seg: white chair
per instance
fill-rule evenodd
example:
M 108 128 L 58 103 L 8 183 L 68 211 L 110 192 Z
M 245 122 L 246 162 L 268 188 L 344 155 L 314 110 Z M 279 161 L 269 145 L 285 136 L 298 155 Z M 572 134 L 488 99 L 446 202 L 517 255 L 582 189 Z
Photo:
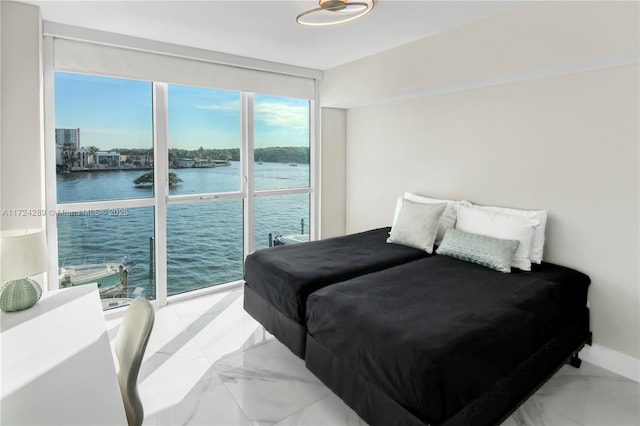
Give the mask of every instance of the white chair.
M 144 353 L 153 327 L 154 319 L 154 309 L 146 298 L 136 298 L 129 306 L 122 320 L 115 342 L 115 351 L 118 362 L 118 380 L 124 404 L 127 420 L 129 426 L 141 426 L 144 416 L 144 410 L 138 393 L 137 382 L 139 372 Z

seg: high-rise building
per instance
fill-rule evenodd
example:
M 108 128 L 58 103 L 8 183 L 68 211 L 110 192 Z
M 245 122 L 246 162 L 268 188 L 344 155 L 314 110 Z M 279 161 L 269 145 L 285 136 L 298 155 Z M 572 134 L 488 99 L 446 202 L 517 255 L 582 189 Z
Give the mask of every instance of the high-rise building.
M 65 163 L 63 159 L 63 152 L 66 148 L 68 151 L 68 145 L 72 145 L 74 150 L 80 150 L 80 128 L 74 129 L 68 129 L 56 128 L 55 138 L 56 144 L 56 164 L 61 165 Z
M 73 144 L 76 149 L 80 149 L 81 145 L 80 136 L 80 128 L 74 129 L 63 129 L 57 128 L 55 138 L 57 147 L 61 147 L 67 144 Z

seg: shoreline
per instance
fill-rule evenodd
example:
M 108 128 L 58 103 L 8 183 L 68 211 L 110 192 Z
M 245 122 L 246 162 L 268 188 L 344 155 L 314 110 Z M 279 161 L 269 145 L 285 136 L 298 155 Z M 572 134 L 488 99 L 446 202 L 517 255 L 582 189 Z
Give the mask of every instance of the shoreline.
M 57 172 L 57 174 L 85 173 L 88 172 L 108 172 L 131 171 L 147 171 L 155 169 L 151 166 L 149 167 L 137 167 L 125 168 L 121 167 L 117 168 L 94 168 L 76 169 L 72 169 L 61 172 Z M 212 169 L 222 167 L 226 167 L 231 166 L 231 162 L 224 164 L 218 164 L 198 166 L 182 167 L 170 167 L 169 170 L 194 169 Z
M 154 170 L 153 166 L 146 166 L 142 167 L 134 167 L 128 168 L 124 167 L 112 168 L 96 168 L 72 169 L 56 173 L 57 175 L 61 175 L 77 173 L 104 172 L 130 172 Z M 235 161 L 232 160 L 226 163 L 219 163 L 208 165 L 181 167 L 170 167 L 169 170 L 198 169 L 212 169 L 231 166 Z M 294 163 L 284 162 L 277 161 L 277 162 L 260 161 L 255 164 L 261 164 L 263 163 L 289 165 L 290 166 Z M 309 164 L 307 163 L 295 163 L 295 165 L 300 165 L 304 166 Z

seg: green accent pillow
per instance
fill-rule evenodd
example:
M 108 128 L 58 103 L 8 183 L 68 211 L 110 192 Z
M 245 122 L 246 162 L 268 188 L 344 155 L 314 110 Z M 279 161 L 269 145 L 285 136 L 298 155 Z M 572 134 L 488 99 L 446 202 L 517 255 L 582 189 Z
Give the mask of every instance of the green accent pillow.
M 404 199 L 397 219 L 391 230 L 390 235 L 386 242 L 405 245 L 423 250 L 430 254 L 432 254 L 434 242 L 436 238 L 440 218 L 447 204 L 427 204 L 417 203 Z
M 465 232 L 454 228 L 449 228 L 446 232 L 442 242 L 436 251 L 437 254 L 445 255 L 469 262 L 474 263 L 502 272 L 507 273 L 511 273 L 511 265 L 516 251 L 520 243 L 518 240 L 512 240 L 500 239 L 482 235 Z

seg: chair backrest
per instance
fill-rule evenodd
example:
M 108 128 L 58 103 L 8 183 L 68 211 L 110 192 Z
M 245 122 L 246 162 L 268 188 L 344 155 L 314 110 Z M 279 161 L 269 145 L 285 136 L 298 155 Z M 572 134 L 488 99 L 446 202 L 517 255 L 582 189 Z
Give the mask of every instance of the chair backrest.
M 154 319 L 154 310 L 148 300 L 140 297 L 135 299 L 129 306 L 122 320 L 115 342 L 115 351 L 119 366 L 118 373 L 118 380 L 123 399 L 127 420 L 129 426 L 141 426 L 144 416 L 143 407 L 138 393 L 137 382 L 139 372 L 144 353 L 153 327 Z

